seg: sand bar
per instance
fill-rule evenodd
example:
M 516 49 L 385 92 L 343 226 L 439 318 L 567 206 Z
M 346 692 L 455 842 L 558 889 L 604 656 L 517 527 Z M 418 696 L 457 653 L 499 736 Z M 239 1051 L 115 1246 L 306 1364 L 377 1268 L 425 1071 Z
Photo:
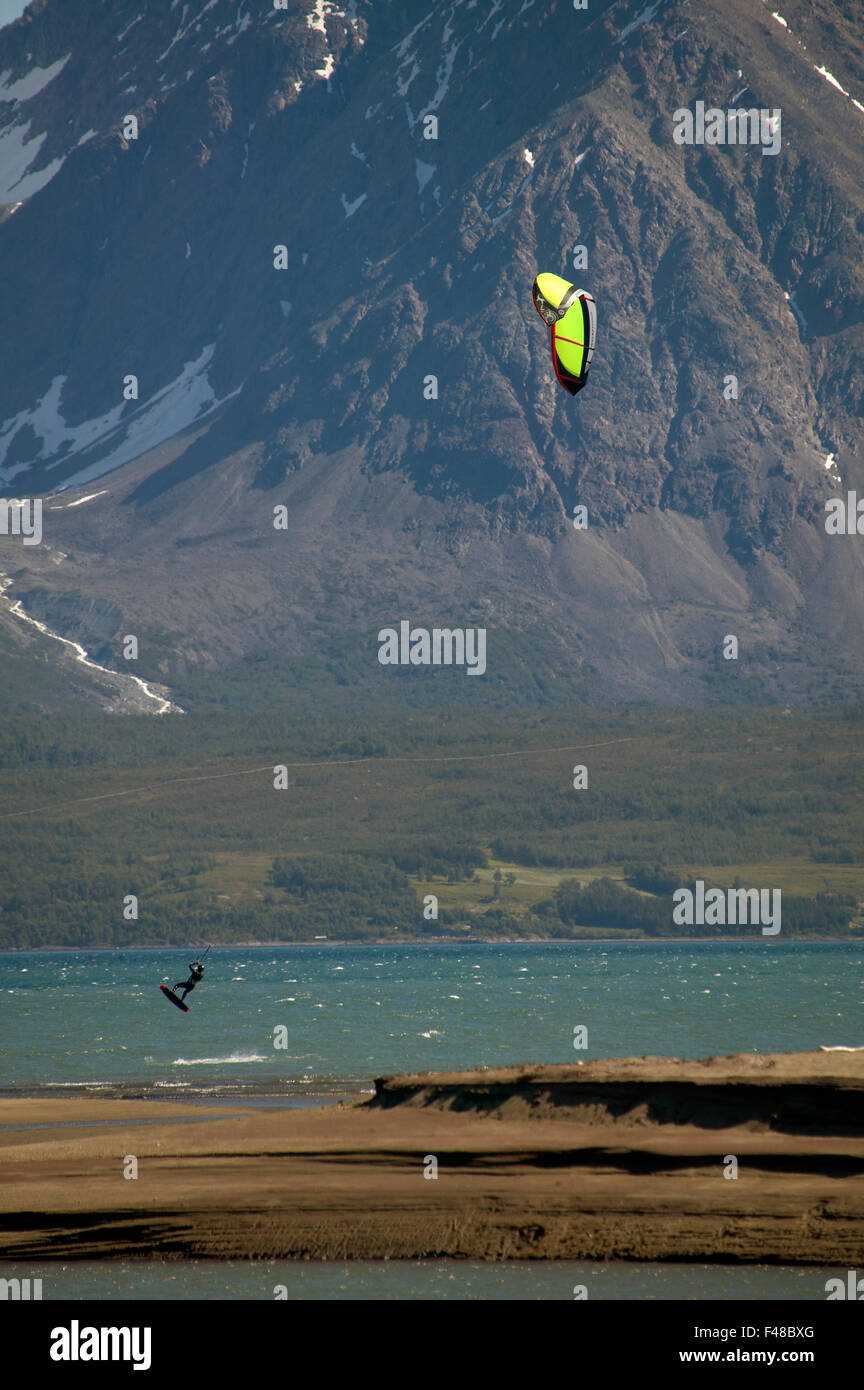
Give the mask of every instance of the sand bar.
M 0 1101 L 0 1260 L 122 1257 L 375 1259 L 384 1258 L 739 1260 L 855 1267 L 864 1259 L 864 1053 L 813 1053 L 686 1060 L 647 1058 L 382 1078 L 372 1099 L 312 1109 L 222 1108 L 84 1097 Z M 138 1179 L 123 1178 L 129 1155 L 138 1159 Z M 738 1161 L 738 1178 L 725 1178 L 730 1154 Z M 438 1177 L 426 1178 L 435 1157 Z

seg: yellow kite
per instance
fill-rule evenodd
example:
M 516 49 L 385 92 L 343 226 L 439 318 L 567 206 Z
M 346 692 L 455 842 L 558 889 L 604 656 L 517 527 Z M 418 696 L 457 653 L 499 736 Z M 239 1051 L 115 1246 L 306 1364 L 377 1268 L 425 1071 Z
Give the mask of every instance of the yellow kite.
M 572 395 L 577 394 L 585 384 L 594 352 L 596 332 L 596 304 L 592 295 L 552 273 L 540 273 L 535 280 L 532 291 L 535 308 L 550 328 L 553 363 L 558 381 Z

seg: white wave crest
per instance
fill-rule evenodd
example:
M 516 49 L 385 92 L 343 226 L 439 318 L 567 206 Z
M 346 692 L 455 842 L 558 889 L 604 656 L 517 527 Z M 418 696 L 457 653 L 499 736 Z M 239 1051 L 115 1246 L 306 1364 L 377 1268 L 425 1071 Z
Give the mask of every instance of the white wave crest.
M 267 1058 L 258 1054 L 242 1053 L 233 1053 L 227 1056 L 217 1057 L 208 1057 L 197 1059 L 175 1059 L 172 1065 L 177 1066 L 216 1065 L 252 1063 L 264 1062 Z

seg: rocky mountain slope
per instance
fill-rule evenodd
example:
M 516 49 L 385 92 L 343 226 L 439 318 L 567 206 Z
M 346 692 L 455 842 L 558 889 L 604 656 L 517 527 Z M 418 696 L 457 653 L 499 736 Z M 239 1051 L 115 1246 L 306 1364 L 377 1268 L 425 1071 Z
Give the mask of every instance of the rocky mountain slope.
M 56 658 L 7 611 L 10 600 L 120 670 L 124 635 L 139 636 L 139 672 L 175 690 L 183 707 L 325 698 L 348 688 L 371 699 L 692 702 L 846 696 L 862 672 L 863 538 L 825 533 L 825 500 L 864 488 L 860 439 L 864 329 L 864 17 L 855 0 L 792 0 L 775 13 L 759 0 L 592 0 L 585 11 L 548 0 L 469 0 L 446 4 L 290 0 L 282 10 L 245 1 L 98 7 L 83 25 L 56 0 L 38 0 L 0 35 L 0 243 L 4 373 L 0 383 L 0 486 L 7 497 L 45 495 L 41 546 L 0 535 L 0 571 L 10 577 L 0 629 L 7 668 Z M 598 346 L 589 384 L 575 402 L 558 388 L 529 287 L 538 268 L 580 280 L 598 298 Z M 487 627 L 487 675 L 378 665 L 377 630 L 405 619 L 426 625 Z M 674 112 L 697 104 L 771 112 L 780 147 L 676 144 Z M 722 659 L 727 634 L 739 638 L 738 661 Z M 587 507 L 587 530 L 570 523 L 577 506 Z

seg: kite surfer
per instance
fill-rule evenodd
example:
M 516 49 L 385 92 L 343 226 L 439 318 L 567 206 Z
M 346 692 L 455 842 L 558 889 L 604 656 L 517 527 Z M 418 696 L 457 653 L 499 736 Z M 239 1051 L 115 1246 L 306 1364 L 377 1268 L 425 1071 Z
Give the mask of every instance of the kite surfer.
M 181 1002 L 191 990 L 195 988 L 196 984 L 203 978 L 204 967 L 198 958 L 189 966 L 190 976 L 187 981 L 175 984 L 174 988 L 174 992 L 182 989 Z
M 195 959 L 189 966 L 190 975 L 188 979 L 175 984 L 173 990 L 163 983 L 159 985 L 160 991 L 179 1009 L 185 1013 L 189 1013 L 189 1006 L 184 1003 L 185 998 L 203 978 L 204 970 L 204 961 L 212 948 L 208 946 L 202 957 Z M 178 996 L 177 991 L 181 991 Z

